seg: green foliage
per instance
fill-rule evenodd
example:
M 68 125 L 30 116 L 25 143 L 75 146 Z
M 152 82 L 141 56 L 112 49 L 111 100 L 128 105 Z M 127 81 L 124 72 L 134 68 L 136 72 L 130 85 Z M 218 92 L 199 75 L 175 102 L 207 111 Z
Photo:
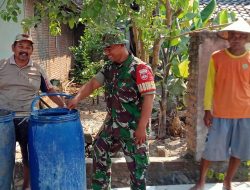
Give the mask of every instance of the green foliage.
M 61 32 L 61 25 L 66 24 L 72 29 L 80 23 L 85 24 L 88 28 L 79 43 L 79 46 L 70 48 L 74 55 L 76 61 L 74 71 L 76 82 L 84 83 L 94 75 L 101 65 L 99 61 L 103 59 L 102 49 L 99 45 L 101 34 L 121 28 L 127 31 L 132 27 L 136 28 L 140 35 L 139 39 L 147 55 L 152 56 L 157 55 L 153 54 L 155 43 L 161 38 L 163 42 L 160 45 L 161 52 L 156 53 L 160 56 L 156 70 L 157 84 L 161 85 L 162 92 L 166 93 L 168 97 L 160 96 L 166 100 L 161 102 L 169 102 L 177 108 L 183 108 L 184 104 L 183 96 L 185 93 L 188 74 L 188 50 L 189 38 L 185 35 L 195 30 L 200 30 L 201 28 L 215 24 L 223 24 L 235 20 L 236 15 L 226 10 L 221 11 L 215 19 L 210 19 L 216 8 L 216 0 L 211 0 L 201 11 L 199 7 L 199 0 L 195 0 L 191 4 L 189 0 L 169 0 L 171 7 L 167 7 L 167 0 L 161 0 L 84 0 L 82 5 L 78 5 L 70 0 L 56 0 L 50 1 L 47 0 L 43 1 L 36 1 L 34 17 L 25 18 L 22 22 L 25 31 L 44 20 L 48 18 L 50 33 L 58 36 Z M 6 20 L 15 20 L 17 14 L 20 10 L 16 5 L 22 0 L 7 0 L 7 5 L 5 10 L 0 10 L 0 16 Z M 131 3 L 136 3 L 139 9 L 135 10 L 131 9 Z
M 21 10 L 20 5 L 21 7 L 22 0 L 8 0 L 4 9 L 3 6 L 6 4 L 3 4 L 7 1 L 3 1 L 0 5 L 0 17 L 5 21 L 11 21 L 11 20 L 15 22 L 19 21 L 18 20 L 18 15 L 21 14 Z
M 169 81 L 168 79 L 168 85 L 167 83 L 168 89 L 170 94 L 174 96 L 179 96 L 183 95 L 183 91 L 186 89 L 186 85 L 183 80 L 180 79 L 182 78 L 178 78 L 170 77 Z
M 193 4 L 190 4 L 189 1 L 171 1 L 172 8 L 175 12 L 172 16 L 172 23 L 170 31 L 163 32 L 160 28 L 167 26 L 163 23 L 159 24 L 154 28 L 157 28 L 160 33 L 167 37 L 161 46 L 166 49 L 171 49 L 165 57 L 169 57 L 169 61 L 166 66 L 170 65 L 170 73 L 157 72 L 157 78 L 164 81 L 163 83 L 158 83 L 161 84 L 166 83 L 168 106 L 166 107 L 173 107 L 174 104 L 176 107 L 181 109 L 185 106 L 185 102 L 184 97 L 186 89 L 186 79 L 189 75 L 188 68 L 189 63 L 188 56 L 188 51 L 189 37 L 182 36 L 181 34 L 187 32 L 207 26 L 208 24 L 215 23 L 211 18 L 216 8 L 216 0 L 211 0 L 200 12 L 199 5 L 199 0 L 194 0 Z M 163 18 L 166 12 L 166 7 L 160 5 L 161 9 L 158 16 L 159 18 Z M 221 18 L 223 18 L 227 23 L 230 19 L 228 14 L 219 13 Z M 159 77 L 160 74 L 163 77 Z
M 79 23 L 87 23 L 89 27 L 94 28 L 96 33 L 102 33 L 105 31 L 109 30 L 114 26 L 122 26 L 129 27 L 131 21 L 135 23 L 139 29 L 142 29 L 142 39 L 144 42 L 146 48 L 151 48 L 154 41 L 156 39 L 161 35 L 166 36 L 174 36 L 179 34 L 192 25 L 198 28 L 206 25 L 207 24 L 216 7 L 216 0 L 211 0 L 203 10 L 199 11 L 199 0 L 194 0 L 192 5 L 189 0 L 170 0 L 172 10 L 174 11 L 173 16 L 173 24 L 170 30 L 166 28 L 166 9 L 164 1 L 154 0 L 137 0 L 135 1 L 140 9 L 139 11 L 133 11 L 130 7 L 134 0 L 89 0 L 83 1 L 83 4 L 77 4 L 70 0 L 55 0 L 51 1 L 35 1 L 35 16 L 25 18 L 22 22 L 25 31 L 41 22 L 41 20 L 48 19 L 50 26 L 50 31 L 52 35 L 57 35 L 61 33 L 61 24 L 67 24 L 70 28 L 74 28 Z M 17 15 L 21 13 L 20 5 L 24 1 L 20 0 L 6 0 L 6 7 L 0 7 L 0 15 L 3 20 L 8 21 L 12 20 L 16 22 L 17 20 Z M 219 20 L 220 24 L 226 22 L 226 17 L 234 17 L 225 11 L 221 13 Z M 180 39 L 173 39 L 170 45 L 176 45 L 179 43 Z
M 87 29 L 86 29 L 83 36 L 81 38 L 79 42 L 79 45 L 74 47 L 70 47 L 70 49 L 74 56 L 75 61 L 73 73 L 74 77 L 74 81 L 80 83 L 84 83 L 88 81 L 100 70 L 104 63 L 103 58 L 104 58 L 103 53 L 102 47 L 100 43 L 101 41 L 101 35 L 98 35 L 91 32 L 91 30 Z M 97 90 L 91 95 L 95 97 L 104 91 L 102 88 Z
M 215 173 L 213 170 L 209 169 L 207 173 L 207 177 L 210 179 L 212 179 L 214 177 Z
M 249 167 L 250 165 L 250 160 L 249 160 L 245 162 L 245 165 Z
M 223 24 L 230 23 L 236 20 L 236 14 L 233 12 L 229 11 L 226 9 L 225 9 L 220 12 L 218 14 L 214 20 L 214 22 L 213 20 L 214 24 Z
M 189 63 L 188 56 L 188 50 L 187 46 L 188 40 L 190 38 L 186 37 L 182 37 L 180 43 L 179 43 L 177 48 L 174 49 L 176 50 L 172 52 L 171 59 L 171 73 L 169 74 L 173 74 L 175 77 L 180 78 L 186 79 L 187 78 L 189 74 L 188 68 Z M 184 39 L 185 38 L 187 39 Z
M 225 174 L 223 173 L 216 173 L 216 176 L 215 174 L 216 179 L 220 180 L 218 181 L 223 181 L 225 177 Z
M 67 24 L 72 30 L 80 20 L 79 16 L 80 14 L 80 9 L 70 0 L 57 0 L 49 1 L 35 1 L 35 12 L 34 16 L 32 16 L 25 18 L 21 21 L 23 28 L 25 33 L 31 28 L 40 23 L 43 19 L 48 19 L 49 23 L 49 27 L 51 35 L 55 36 L 61 34 L 61 24 Z M 3 20 L 8 21 L 13 20 L 11 21 L 17 22 L 18 15 L 21 13 L 21 4 L 24 2 L 21 0 L 7 0 L 3 2 L 2 7 L 4 4 L 4 2 L 7 2 L 5 8 L 0 7 L 0 16 Z
M 216 0 L 211 0 L 207 5 L 201 12 L 200 14 L 202 22 L 202 23 L 206 24 L 207 22 L 210 18 L 214 11 L 216 7 Z
M 246 160 L 248 161 L 244 161 L 242 164 L 247 170 L 246 169 L 245 176 L 247 176 L 248 180 L 250 176 L 249 167 L 250 169 L 250 160 Z
M 182 109 L 186 106 L 184 101 L 185 91 L 187 87 L 186 85 L 186 81 L 181 78 L 176 78 L 172 76 L 170 76 L 168 77 L 167 86 L 168 97 L 167 108 L 168 110 L 166 111 L 170 111 L 173 109 L 184 110 Z
M 70 47 L 70 50 L 73 54 L 75 60 L 74 69 L 74 76 L 75 82 L 78 82 L 83 83 L 87 81 L 95 75 L 100 69 L 102 65 L 100 60 L 104 59 L 103 50 L 101 44 L 100 45 L 101 39 L 101 35 L 98 35 L 91 32 L 91 30 L 87 29 L 86 29 L 83 36 L 81 38 L 79 42 L 79 45 L 74 47 Z
M 219 181 L 223 181 L 225 177 L 225 174 L 220 172 L 215 172 L 214 170 L 210 169 L 209 169 L 207 173 L 207 177 L 210 179 L 214 178 Z
M 180 77 L 187 78 L 189 75 L 189 62 L 191 62 L 187 59 L 183 61 L 178 65 L 179 72 L 178 75 Z
M 84 68 L 80 76 L 82 80 L 81 80 L 83 83 L 89 80 L 90 79 L 100 70 L 104 63 L 105 62 L 102 61 L 98 62 L 93 62 L 89 64 L 87 64 L 85 70 Z M 92 93 L 91 97 L 95 97 L 103 93 L 104 89 L 102 88 L 100 88 L 96 90 Z
M 203 10 L 200 11 L 199 6 L 199 2 L 198 0 L 194 0 L 193 11 L 195 14 L 193 18 L 193 23 L 191 29 L 191 30 L 200 28 L 206 26 L 208 22 L 211 18 L 211 17 L 214 12 L 216 8 L 216 0 L 212 0 L 205 6 Z

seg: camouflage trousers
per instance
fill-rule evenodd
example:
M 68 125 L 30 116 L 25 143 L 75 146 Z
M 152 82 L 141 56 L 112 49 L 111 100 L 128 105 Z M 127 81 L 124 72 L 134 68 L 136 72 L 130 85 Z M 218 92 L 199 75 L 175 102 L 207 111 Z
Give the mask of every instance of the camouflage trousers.
M 93 190 L 102 190 L 111 189 L 111 156 L 121 148 L 122 148 L 127 163 L 128 169 L 130 172 L 130 185 L 132 190 L 146 190 L 146 171 L 149 163 L 148 154 L 148 147 L 147 143 L 140 145 L 136 145 L 133 136 L 134 130 L 122 127 L 117 127 L 115 128 L 111 125 L 106 125 L 100 133 L 98 137 L 95 141 L 93 147 L 93 167 L 92 186 Z

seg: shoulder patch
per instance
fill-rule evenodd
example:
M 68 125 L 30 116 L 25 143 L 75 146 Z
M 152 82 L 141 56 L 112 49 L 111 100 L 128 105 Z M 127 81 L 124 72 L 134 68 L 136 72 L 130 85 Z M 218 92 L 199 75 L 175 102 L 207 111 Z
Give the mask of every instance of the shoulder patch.
M 150 92 L 151 91 L 155 91 L 156 88 L 155 87 L 154 79 L 151 68 L 145 64 L 139 64 L 136 69 L 136 82 L 138 86 L 140 93 Z

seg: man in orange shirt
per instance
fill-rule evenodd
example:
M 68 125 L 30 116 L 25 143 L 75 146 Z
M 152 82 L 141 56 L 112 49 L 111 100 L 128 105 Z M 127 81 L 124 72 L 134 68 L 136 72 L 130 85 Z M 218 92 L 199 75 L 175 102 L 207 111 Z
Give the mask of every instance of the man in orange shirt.
M 248 41 L 250 42 L 250 25 L 242 19 L 240 19 L 218 32 L 218 36 L 228 41 L 229 45 L 227 49 L 220 50 L 213 53 L 210 60 L 206 84 L 204 102 L 204 108 L 205 112 L 204 117 L 204 122 L 209 131 L 207 137 L 205 149 L 201 160 L 200 177 L 195 186 L 189 190 L 203 190 L 205 185 L 205 179 L 211 161 L 224 161 L 229 159 L 229 164 L 223 184 L 223 190 L 232 190 L 231 182 L 240 164 L 241 160 L 249 160 L 250 158 L 250 104 L 250 52 L 246 50 L 245 46 Z

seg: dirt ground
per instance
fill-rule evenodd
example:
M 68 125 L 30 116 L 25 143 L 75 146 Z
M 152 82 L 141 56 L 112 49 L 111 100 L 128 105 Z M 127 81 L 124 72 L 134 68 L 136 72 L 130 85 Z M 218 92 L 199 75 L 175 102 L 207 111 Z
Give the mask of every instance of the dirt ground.
M 94 102 L 92 98 L 88 98 L 80 102 L 80 103 L 77 108 L 80 112 L 82 124 L 84 125 L 84 133 L 90 134 L 94 137 L 95 137 L 101 127 L 106 115 L 106 111 L 105 107 L 106 105 L 103 97 L 99 97 L 99 104 L 96 103 L 96 98 Z M 175 137 L 171 137 L 164 139 L 158 139 L 153 135 L 149 137 L 149 155 L 153 157 L 156 156 L 175 157 L 182 157 L 187 153 L 187 149 L 186 142 L 185 138 Z M 71 94 L 73 94 L 77 92 L 77 90 L 73 88 L 69 89 L 67 90 L 69 90 Z M 153 133 L 151 134 L 156 134 L 156 132 L 154 128 L 152 129 Z M 160 155 L 159 156 L 158 149 L 162 150 Z M 163 153 L 162 151 L 163 148 Z

